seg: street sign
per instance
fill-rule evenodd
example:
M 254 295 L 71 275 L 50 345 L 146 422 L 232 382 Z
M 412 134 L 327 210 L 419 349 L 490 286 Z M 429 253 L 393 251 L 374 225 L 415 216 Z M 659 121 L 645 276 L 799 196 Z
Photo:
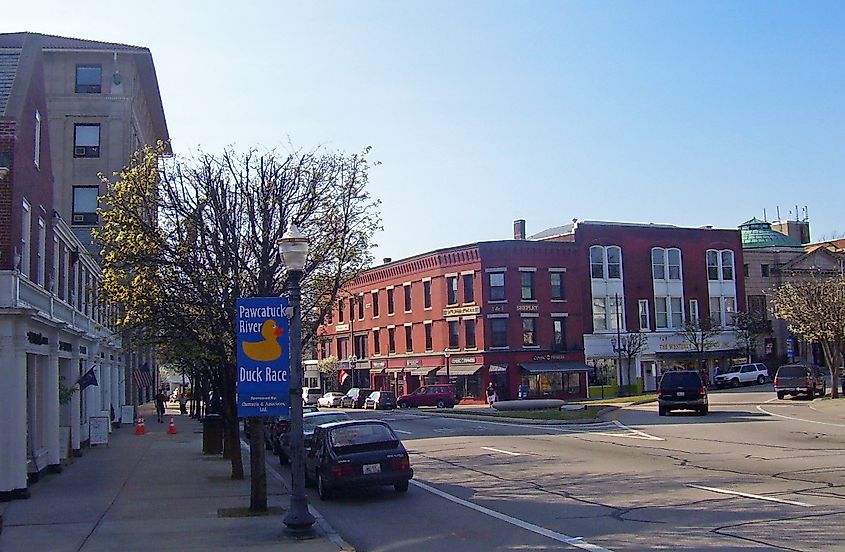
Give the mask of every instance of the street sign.
M 792 357 L 794 356 L 794 342 L 793 338 L 787 338 L 786 341 L 786 352 L 787 356 Z
M 289 416 L 290 401 L 289 388 L 290 373 L 288 320 L 284 314 L 288 302 L 287 298 L 275 297 L 239 298 L 236 303 L 237 391 L 238 417 L 263 416 Z

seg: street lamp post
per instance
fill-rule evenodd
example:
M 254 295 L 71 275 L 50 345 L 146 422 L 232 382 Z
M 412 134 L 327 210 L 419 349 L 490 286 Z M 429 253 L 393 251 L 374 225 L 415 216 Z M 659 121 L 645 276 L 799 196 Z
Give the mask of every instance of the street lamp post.
M 305 494 L 305 478 L 303 420 L 301 342 L 301 293 L 300 284 L 308 252 L 309 244 L 308 238 L 301 234 L 296 225 L 291 224 L 280 241 L 281 252 L 287 272 L 287 289 L 289 298 L 290 340 L 290 442 L 291 486 L 289 511 L 283 521 L 289 534 L 298 536 L 309 535 L 316 520 L 309 512 L 307 498 Z
M 619 391 L 619 395 L 622 396 L 628 394 L 621 391 L 621 385 L 622 353 L 621 328 L 621 315 L 619 305 L 619 296 L 617 292 L 615 296 L 616 326 L 616 333 L 617 331 L 616 344 L 613 351 L 617 353 L 617 383 Z M 629 380 L 627 384 L 631 384 Z
M 446 372 L 447 384 L 451 384 L 450 371 L 450 353 L 448 349 L 444 350 L 445 364 Z

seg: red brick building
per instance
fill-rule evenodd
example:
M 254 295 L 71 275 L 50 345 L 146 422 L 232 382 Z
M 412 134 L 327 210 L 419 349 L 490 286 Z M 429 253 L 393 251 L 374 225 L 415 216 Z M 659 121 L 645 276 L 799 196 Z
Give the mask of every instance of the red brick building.
M 347 296 L 340 298 L 327 323 L 320 329 L 319 358 L 338 357 L 343 371 L 349 371 L 352 359 L 352 376 L 340 387 L 344 390 L 354 385 L 393 390 L 399 394 L 410 392 L 425 383 L 452 381 L 465 400 L 483 400 L 484 390 L 490 381 L 495 382 L 501 399 L 516 398 L 520 384 L 527 385 L 529 397 L 586 398 L 587 372 L 582 349 L 584 284 L 573 270 L 579 264 L 576 244 L 515 240 L 476 243 L 438 250 L 373 268 L 350 283 Z M 524 226 L 518 230 L 524 237 Z

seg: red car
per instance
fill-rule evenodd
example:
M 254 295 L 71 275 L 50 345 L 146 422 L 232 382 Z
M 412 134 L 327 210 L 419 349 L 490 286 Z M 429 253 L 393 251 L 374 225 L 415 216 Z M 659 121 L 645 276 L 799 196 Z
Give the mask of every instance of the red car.
M 441 408 L 453 407 L 458 401 L 455 393 L 451 385 L 445 384 L 433 384 L 422 386 L 411 393 L 400 396 L 397 400 L 396 403 L 399 408 L 408 408 L 422 406 L 434 406 Z

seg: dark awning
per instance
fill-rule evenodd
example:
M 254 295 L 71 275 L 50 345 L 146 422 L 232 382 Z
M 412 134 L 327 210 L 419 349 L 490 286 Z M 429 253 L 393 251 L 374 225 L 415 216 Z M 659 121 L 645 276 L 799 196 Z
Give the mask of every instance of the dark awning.
M 572 372 L 591 371 L 592 368 L 583 363 L 571 361 L 572 362 L 548 363 L 530 363 L 520 364 L 520 367 L 524 370 L 532 374 L 555 372 Z
M 479 365 L 450 365 L 448 372 L 450 377 L 455 376 L 466 376 L 473 375 L 480 370 L 481 366 Z M 438 369 L 438 375 L 446 375 L 446 371 L 445 367 Z
M 742 356 L 741 350 L 736 349 L 727 349 L 723 350 L 712 350 L 699 353 L 696 351 L 681 351 L 659 352 L 655 352 L 655 356 L 659 359 L 672 360 L 686 359 L 693 360 L 697 360 L 698 358 L 709 359 L 718 359 L 726 357 Z

